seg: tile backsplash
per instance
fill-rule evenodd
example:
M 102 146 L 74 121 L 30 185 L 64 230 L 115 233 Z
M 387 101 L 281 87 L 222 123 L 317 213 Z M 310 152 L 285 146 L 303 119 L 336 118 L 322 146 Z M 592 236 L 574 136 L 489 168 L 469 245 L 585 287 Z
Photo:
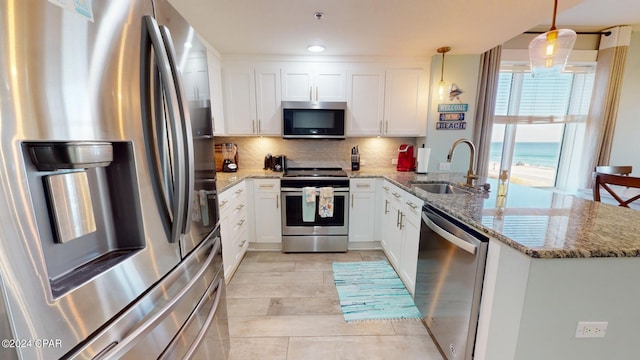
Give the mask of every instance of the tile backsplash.
M 286 140 L 276 137 L 215 137 L 215 143 L 235 143 L 238 148 L 238 163 L 240 169 L 262 169 L 264 165 L 264 158 L 267 153 L 274 155 L 286 155 L 288 167 L 341 167 L 345 169 L 350 169 L 350 155 L 352 147 L 358 146 L 361 160 L 361 168 L 395 168 L 391 161 L 397 159 L 398 149 L 401 144 L 421 145 L 424 138 L 348 138 L 344 140 Z

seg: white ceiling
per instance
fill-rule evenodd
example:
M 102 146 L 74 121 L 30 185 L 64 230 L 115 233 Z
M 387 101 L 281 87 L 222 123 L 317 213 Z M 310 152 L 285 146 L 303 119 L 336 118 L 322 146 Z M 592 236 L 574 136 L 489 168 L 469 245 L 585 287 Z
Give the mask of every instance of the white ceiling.
M 451 46 L 451 54 L 479 54 L 530 29 L 547 30 L 551 23 L 553 8 L 553 0 L 322 0 L 170 0 L 204 38 L 223 55 L 309 55 L 305 46 L 319 42 L 328 48 L 322 55 L 341 56 L 433 56 L 438 47 Z M 569 27 L 579 31 L 598 31 L 611 26 L 640 24 L 640 0 L 560 0 L 557 21 L 557 28 Z M 316 20 L 313 15 L 316 11 L 325 13 L 324 19 Z

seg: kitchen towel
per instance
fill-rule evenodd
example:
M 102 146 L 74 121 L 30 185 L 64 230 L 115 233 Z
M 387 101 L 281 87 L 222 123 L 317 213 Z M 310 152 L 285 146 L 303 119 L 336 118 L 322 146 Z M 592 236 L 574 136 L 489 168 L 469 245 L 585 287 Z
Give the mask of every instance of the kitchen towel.
M 302 212 L 303 222 L 312 222 L 315 220 L 316 198 L 316 187 L 303 187 L 302 206 Z
M 417 157 L 417 164 L 416 173 L 424 174 L 427 173 L 429 159 L 430 153 L 431 148 L 418 148 Z
M 321 187 L 320 190 L 319 200 L 320 202 L 318 209 L 319 214 L 321 218 L 333 217 L 334 198 L 333 189 L 332 187 Z

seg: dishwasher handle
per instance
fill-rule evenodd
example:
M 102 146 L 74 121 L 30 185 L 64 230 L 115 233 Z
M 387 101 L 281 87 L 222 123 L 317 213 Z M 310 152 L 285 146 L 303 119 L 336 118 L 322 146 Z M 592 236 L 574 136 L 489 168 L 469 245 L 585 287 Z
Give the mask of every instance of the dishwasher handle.
M 422 219 L 424 223 L 432 230 L 454 245 L 471 254 L 476 254 L 477 246 L 462 239 L 450 233 L 441 227 L 436 224 L 429 218 L 425 212 L 422 212 Z

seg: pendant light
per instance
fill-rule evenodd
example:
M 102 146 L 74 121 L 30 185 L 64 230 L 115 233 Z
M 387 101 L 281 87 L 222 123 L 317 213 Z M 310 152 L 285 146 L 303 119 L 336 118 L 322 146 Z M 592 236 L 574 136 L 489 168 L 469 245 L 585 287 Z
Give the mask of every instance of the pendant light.
M 442 60 L 441 77 L 438 90 L 439 94 L 439 98 L 440 100 L 444 100 L 444 96 L 445 92 L 446 84 L 443 79 L 444 70 L 444 66 L 445 60 L 444 62 L 445 53 L 449 52 L 452 49 L 449 47 L 442 47 L 437 49 L 437 52 L 442 54 Z
M 574 45 L 577 36 L 575 31 L 570 29 L 556 29 L 556 19 L 558 0 L 554 0 L 554 6 L 552 24 L 550 30 L 535 37 L 529 44 L 529 52 L 532 75 L 537 76 L 556 73 L 560 73 L 566 64 L 569 55 Z

